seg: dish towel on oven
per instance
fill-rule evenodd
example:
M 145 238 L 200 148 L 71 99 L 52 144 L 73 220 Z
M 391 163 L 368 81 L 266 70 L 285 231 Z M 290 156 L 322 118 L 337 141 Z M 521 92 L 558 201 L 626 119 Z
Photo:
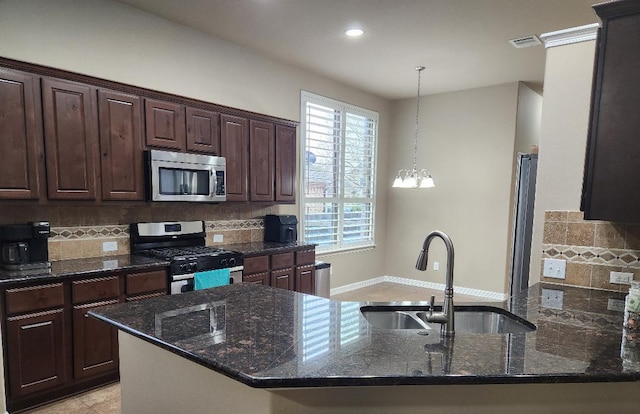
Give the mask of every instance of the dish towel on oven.
M 230 280 L 230 271 L 227 267 L 226 269 L 222 269 L 212 270 L 201 272 L 196 272 L 194 275 L 194 290 L 206 289 L 219 286 L 228 285 Z

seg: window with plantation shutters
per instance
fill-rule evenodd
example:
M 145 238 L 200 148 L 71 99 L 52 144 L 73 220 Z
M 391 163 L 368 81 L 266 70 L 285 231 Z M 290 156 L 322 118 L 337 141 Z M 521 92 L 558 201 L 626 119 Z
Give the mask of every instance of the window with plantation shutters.
M 378 113 L 303 91 L 301 95 L 302 142 L 301 195 L 301 227 L 302 239 L 307 243 L 317 244 L 317 251 L 324 252 L 374 246 L 375 185 Z

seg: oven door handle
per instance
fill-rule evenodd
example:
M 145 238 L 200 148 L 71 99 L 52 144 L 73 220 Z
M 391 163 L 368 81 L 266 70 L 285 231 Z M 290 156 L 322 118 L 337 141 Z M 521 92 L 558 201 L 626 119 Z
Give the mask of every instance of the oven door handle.
M 177 281 L 193 279 L 194 278 L 194 274 L 192 272 L 191 274 L 173 275 L 171 277 L 172 282 L 176 282 Z

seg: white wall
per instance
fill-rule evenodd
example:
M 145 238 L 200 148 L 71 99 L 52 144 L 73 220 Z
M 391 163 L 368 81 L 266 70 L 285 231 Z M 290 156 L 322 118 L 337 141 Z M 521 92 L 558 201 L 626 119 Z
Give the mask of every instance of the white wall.
M 544 212 L 550 210 L 579 210 L 588 127 L 595 46 L 595 41 L 586 41 L 547 49 L 544 85 L 544 102 L 542 114 L 541 131 L 534 217 L 534 225 L 529 284 L 539 283 L 540 277 L 544 216 Z
M 389 194 L 385 274 L 439 283 L 444 283 L 445 271 L 445 251 L 441 241 L 434 241 L 430 253 L 430 263 L 428 272 L 415 271 L 414 266 L 425 236 L 432 230 L 439 229 L 451 236 L 455 249 L 455 286 L 500 292 L 506 292 L 506 255 L 508 250 L 510 203 L 511 199 L 518 82 L 445 94 L 421 97 L 418 151 L 418 168 L 426 168 L 431 171 L 436 184 L 436 188 L 424 190 L 391 189 Z M 415 99 L 406 99 L 394 102 L 392 115 L 391 160 L 386 184 L 390 186 L 395 172 L 401 168 L 410 168 L 412 163 L 415 109 Z M 440 261 L 440 271 L 433 271 L 432 261 Z

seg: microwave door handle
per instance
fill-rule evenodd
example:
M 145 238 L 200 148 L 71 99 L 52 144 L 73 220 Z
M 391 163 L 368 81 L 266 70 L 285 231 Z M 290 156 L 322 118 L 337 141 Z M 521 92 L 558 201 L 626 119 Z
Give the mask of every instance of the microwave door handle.
M 217 183 L 217 176 L 214 170 L 212 169 L 209 170 L 211 179 L 210 180 L 210 197 L 212 197 L 216 195 Z

